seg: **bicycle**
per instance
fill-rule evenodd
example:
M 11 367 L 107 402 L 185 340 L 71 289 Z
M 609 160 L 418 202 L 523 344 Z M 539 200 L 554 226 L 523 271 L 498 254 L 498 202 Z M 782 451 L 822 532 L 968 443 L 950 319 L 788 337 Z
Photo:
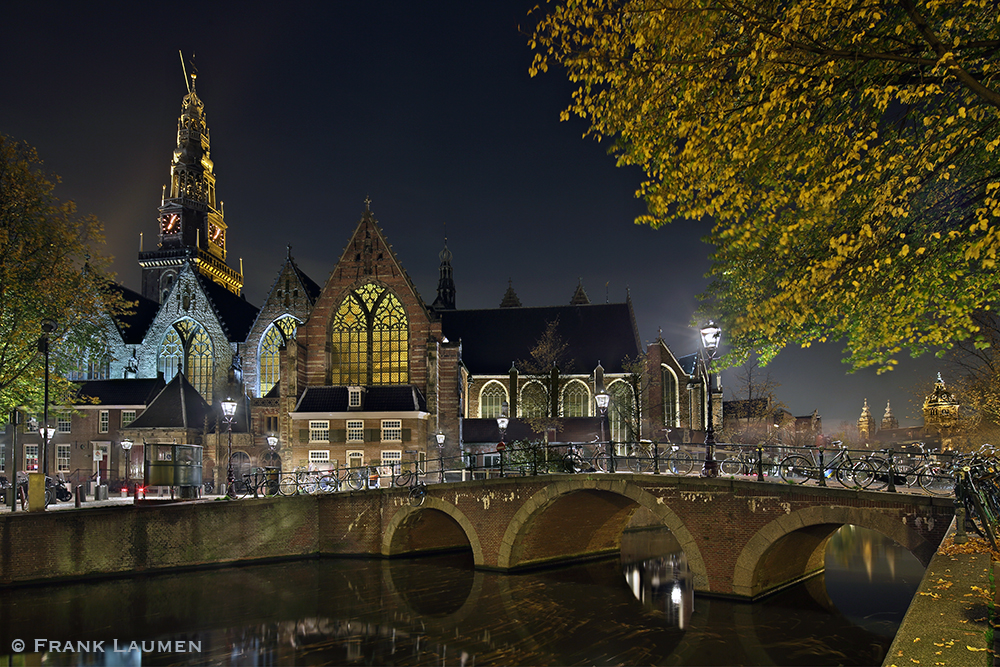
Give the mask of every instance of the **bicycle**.
M 627 464 L 632 471 L 638 473 L 648 472 L 652 470 L 652 445 L 651 441 L 639 441 L 641 442 L 631 444 L 628 449 Z
M 736 454 L 725 459 L 720 464 L 720 470 L 722 474 L 732 476 L 742 475 L 749 476 L 756 476 L 758 467 L 757 452 L 759 448 L 746 448 L 740 447 Z M 775 476 L 775 467 L 773 461 L 765 456 L 761 456 L 761 468 L 764 476 Z
M 411 462 L 408 466 L 393 477 L 393 487 L 410 487 L 407 496 L 407 501 L 410 506 L 415 507 L 422 505 L 427 493 L 427 485 L 418 478 L 422 474 L 415 462 Z
M 570 444 L 563 458 L 563 468 L 564 472 L 573 474 L 589 470 L 596 470 L 597 468 L 592 461 L 587 459 L 581 452 L 580 448 L 575 444 Z
M 842 485 L 846 487 L 854 486 L 864 488 L 866 484 L 870 484 L 875 472 L 870 463 L 852 459 L 846 447 L 841 447 L 843 441 L 833 441 L 832 445 L 841 449 L 828 461 L 824 461 L 822 473 L 815 460 L 802 454 L 792 454 L 787 456 L 778 463 L 778 475 L 787 483 L 802 484 L 811 479 L 819 480 L 821 474 L 825 477 L 833 477 Z
M 671 450 L 668 457 L 662 461 L 665 471 L 675 475 L 686 475 L 690 473 L 694 466 L 694 461 L 690 453 L 680 449 L 678 445 L 670 445 Z

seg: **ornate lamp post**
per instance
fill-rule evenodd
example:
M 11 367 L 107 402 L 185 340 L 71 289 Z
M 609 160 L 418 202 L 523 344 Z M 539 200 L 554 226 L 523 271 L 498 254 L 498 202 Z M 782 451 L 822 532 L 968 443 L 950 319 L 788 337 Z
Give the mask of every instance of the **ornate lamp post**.
M 279 437 L 272 435 L 266 436 L 268 444 L 269 450 L 273 452 L 276 451 L 277 446 L 279 441 Z
M 711 320 L 700 329 L 702 348 L 699 357 L 704 375 L 705 389 L 707 397 L 707 419 L 705 443 L 705 460 L 702 472 L 702 477 L 718 477 L 718 463 L 714 458 L 714 450 L 715 442 L 713 412 L 713 400 L 711 386 L 711 379 L 710 364 L 718 349 L 721 338 L 721 329 Z
M 496 419 L 500 435 L 500 440 L 496 448 L 500 458 L 500 476 L 504 478 L 504 453 L 506 446 L 504 442 L 506 431 L 509 425 L 508 408 L 508 403 L 504 400 L 501 405 L 501 414 Z
M 44 319 L 41 323 L 42 335 L 38 341 L 38 351 L 44 353 L 44 391 L 43 424 L 39 431 L 43 441 L 42 446 L 42 472 L 47 478 L 48 474 L 48 445 L 55 429 L 48 429 L 49 379 L 49 336 L 55 330 L 56 322 L 51 319 Z
M 120 445 L 123 451 L 123 456 L 125 460 L 125 477 L 126 491 L 129 480 L 131 467 L 130 452 L 134 443 L 130 438 L 124 437 L 121 442 Z M 136 490 L 136 497 L 137 495 L 137 488 Z
M 444 476 L 443 455 L 443 449 L 446 437 L 444 433 L 440 431 L 438 431 L 435 436 L 439 450 L 439 482 L 443 484 L 445 480 Z
M 605 426 L 604 426 L 608 408 L 610 403 L 610 395 L 606 392 L 602 386 L 597 394 L 595 394 L 595 402 L 599 412 L 601 428 L 601 441 L 609 456 L 609 472 L 615 473 L 615 457 L 614 448 L 606 441 L 605 434 Z
M 226 496 L 229 498 L 235 498 L 235 478 L 232 457 L 232 427 L 237 406 L 237 402 L 228 397 L 225 401 L 220 402 L 224 415 L 224 419 L 228 426 L 228 441 L 227 456 L 228 460 L 226 488 Z

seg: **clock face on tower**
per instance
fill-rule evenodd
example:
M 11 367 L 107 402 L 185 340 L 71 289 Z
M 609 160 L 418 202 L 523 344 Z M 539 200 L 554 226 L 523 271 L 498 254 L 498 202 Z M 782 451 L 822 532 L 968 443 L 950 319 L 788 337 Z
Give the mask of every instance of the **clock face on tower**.
M 211 242 L 221 248 L 225 248 L 225 232 L 220 226 L 213 224 L 209 224 L 208 230 Z
M 172 213 L 161 216 L 161 230 L 162 234 L 174 234 L 178 232 L 180 228 L 180 217 L 178 213 Z

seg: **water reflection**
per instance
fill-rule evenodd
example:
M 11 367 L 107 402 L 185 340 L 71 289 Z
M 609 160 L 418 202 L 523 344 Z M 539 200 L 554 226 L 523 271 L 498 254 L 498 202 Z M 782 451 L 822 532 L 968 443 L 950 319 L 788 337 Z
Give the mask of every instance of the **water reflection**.
M 899 552 L 889 556 L 880 543 L 856 532 L 841 538 L 829 557 L 830 572 L 754 605 L 693 596 L 681 553 L 668 534 L 643 531 L 623 536 L 621 559 L 513 576 L 473 570 L 471 553 L 406 560 L 314 560 L 79 584 L 0 591 L 0 654 L 8 651 L 14 639 L 24 640 L 30 654 L 35 639 L 104 642 L 106 647 L 137 641 L 156 648 L 138 655 L 50 650 L 36 657 L 20 654 L 7 662 L 66 664 L 149 664 L 276 665 L 295 664 L 470 665 L 682 664 L 687 665 L 878 665 L 909 598 L 888 618 L 883 576 L 907 579 Z M 198 651 L 170 650 L 178 640 L 198 647 Z M 847 556 L 838 549 L 856 550 L 861 556 Z

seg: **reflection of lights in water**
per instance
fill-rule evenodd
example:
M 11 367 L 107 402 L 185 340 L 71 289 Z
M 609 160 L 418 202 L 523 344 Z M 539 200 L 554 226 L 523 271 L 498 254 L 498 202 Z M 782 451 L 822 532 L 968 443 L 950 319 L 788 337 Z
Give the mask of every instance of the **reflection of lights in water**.
M 872 551 L 872 540 L 870 535 L 865 535 L 862 544 L 862 557 L 868 577 L 869 582 L 871 582 L 873 577 L 873 571 L 874 561 Z
M 680 553 L 665 557 L 653 558 L 623 565 L 623 574 L 632 594 L 647 608 L 661 610 L 665 613 L 669 623 L 683 630 L 688 624 L 693 603 L 693 586 L 684 555 Z

